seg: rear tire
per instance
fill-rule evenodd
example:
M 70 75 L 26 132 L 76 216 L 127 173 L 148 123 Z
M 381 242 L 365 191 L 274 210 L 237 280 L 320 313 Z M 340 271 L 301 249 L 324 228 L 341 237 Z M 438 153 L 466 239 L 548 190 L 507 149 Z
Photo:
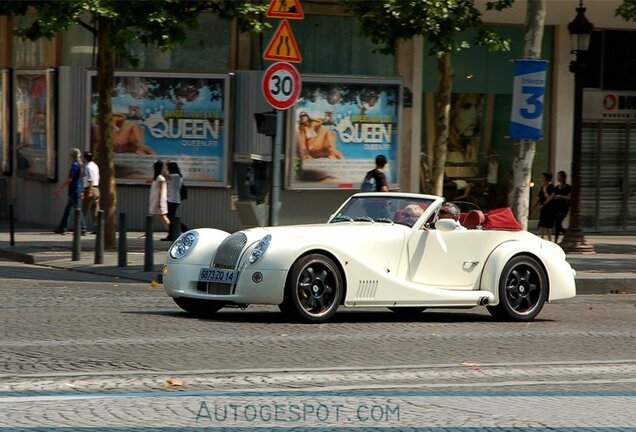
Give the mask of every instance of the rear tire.
M 512 321 L 532 321 L 541 311 L 547 298 L 548 286 L 548 280 L 543 268 L 536 259 L 529 256 L 515 256 L 505 266 L 501 274 L 499 282 L 499 304 L 495 306 L 489 306 L 488 310 L 494 318 Z
M 340 270 L 333 260 L 323 254 L 312 254 L 299 258 L 292 266 L 285 287 L 285 300 L 279 307 L 284 314 L 291 314 L 306 322 L 316 323 L 325 322 L 335 314 L 342 300 L 344 289 L 343 279 Z
M 225 306 L 222 302 L 208 300 L 196 299 L 181 297 L 176 297 L 172 299 L 180 308 L 188 313 L 188 314 L 199 317 L 207 317 L 212 315 Z

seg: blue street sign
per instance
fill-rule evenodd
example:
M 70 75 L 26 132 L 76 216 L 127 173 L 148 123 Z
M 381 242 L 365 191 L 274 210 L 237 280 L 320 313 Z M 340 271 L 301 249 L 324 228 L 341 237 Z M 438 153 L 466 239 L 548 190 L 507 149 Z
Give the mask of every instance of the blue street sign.
M 544 102 L 547 68 L 547 60 L 527 59 L 515 59 L 513 98 L 512 104 L 511 121 L 509 133 L 510 137 L 514 139 L 523 139 L 536 140 L 542 137 L 542 124 L 544 109 Z

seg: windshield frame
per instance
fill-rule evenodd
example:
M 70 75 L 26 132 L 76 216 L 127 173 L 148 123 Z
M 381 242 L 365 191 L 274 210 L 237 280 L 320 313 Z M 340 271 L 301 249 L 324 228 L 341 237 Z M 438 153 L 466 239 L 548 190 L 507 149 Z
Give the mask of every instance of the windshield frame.
M 332 214 L 327 223 L 360 223 L 397 224 L 418 230 L 430 217 L 444 200 L 442 197 L 431 195 L 403 193 L 380 193 L 359 193 L 352 196 L 341 205 L 336 212 Z M 400 216 L 410 212 L 404 212 L 405 207 L 411 203 L 423 209 L 422 214 L 415 220 L 406 220 Z

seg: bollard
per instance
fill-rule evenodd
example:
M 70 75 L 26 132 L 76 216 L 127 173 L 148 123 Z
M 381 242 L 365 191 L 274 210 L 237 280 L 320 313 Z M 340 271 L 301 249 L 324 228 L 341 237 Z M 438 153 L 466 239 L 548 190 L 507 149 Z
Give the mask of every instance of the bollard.
M 118 267 L 127 267 L 127 249 L 126 226 L 126 213 L 121 212 L 119 216 L 119 231 L 118 254 Z
M 144 271 L 147 272 L 153 271 L 154 266 L 153 233 L 152 225 L 153 219 L 153 215 L 147 215 L 146 218 L 145 246 L 144 261 Z
M 74 225 L 72 245 L 72 261 L 79 261 L 81 257 L 81 209 L 75 207 L 74 212 Z
M 105 233 L 104 220 L 104 210 L 98 210 L 97 225 L 95 244 L 95 251 L 94 264 L 103 264 L 104 260 L 104 237 Z
M 10 238 L 10 246 L 15 246 L 15 230 L 14 221 L 13 206 L 11 203 L 9 206 L 9 218 Z

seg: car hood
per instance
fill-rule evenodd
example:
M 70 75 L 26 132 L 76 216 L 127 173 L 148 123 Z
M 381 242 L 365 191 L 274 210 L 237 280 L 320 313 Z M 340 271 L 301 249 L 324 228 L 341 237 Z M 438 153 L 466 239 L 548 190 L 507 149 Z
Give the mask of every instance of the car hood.
M 319 224 L 295 225 L 258 228 L 249 229 L 242 231 L 247 235 L 249 240 L 257 240 L 268 234 L 272 235 L 272 240 L 293 239 L 297 241 L 304 239 L 310 239 L 318 243 L 331 242 L 335 240 L 348 241 L 353 238 L 362 240 L 366 238 L 375 241 L 390 238 L 397 239 L 395 238 L 403 239 L 406 234 L 411 231 L 408 227 L 398 224 L 359 222 L 349 223 L 344 221 L 343 223 L 327 224 L 329 223 Z

